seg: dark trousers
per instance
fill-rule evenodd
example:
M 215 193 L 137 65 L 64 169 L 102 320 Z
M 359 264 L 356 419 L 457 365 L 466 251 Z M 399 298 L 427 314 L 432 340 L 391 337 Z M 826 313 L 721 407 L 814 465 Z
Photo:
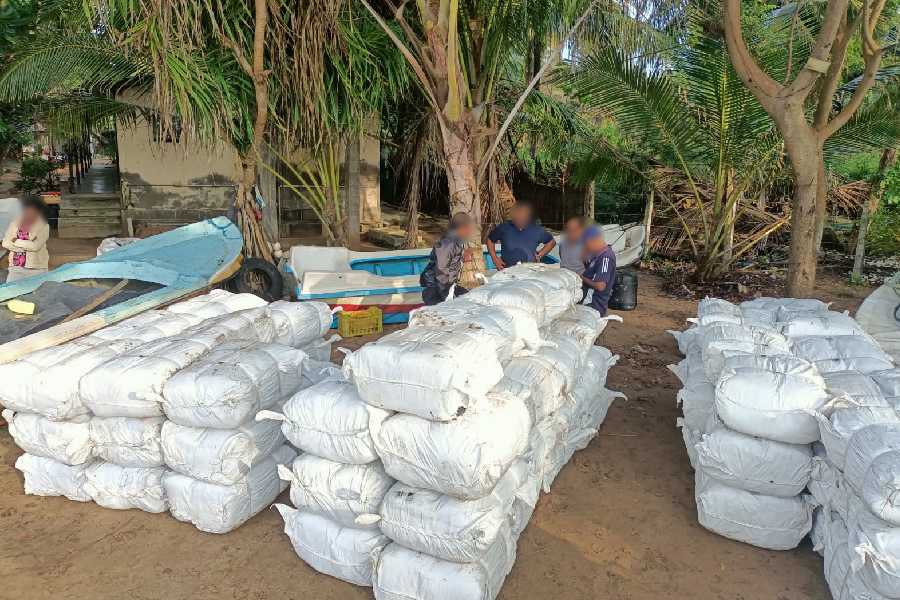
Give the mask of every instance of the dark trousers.
M 428 287 L 423 288 L 422 295 L 424 304 L 428 306 L 432 306 L 440 303 L 446 300 L 447 293 L 442 293 L 437 287 Z M 454 296 L 456 297 L 461 296 L 467 293 L 467 289 L 457 285 L 454 291 Z

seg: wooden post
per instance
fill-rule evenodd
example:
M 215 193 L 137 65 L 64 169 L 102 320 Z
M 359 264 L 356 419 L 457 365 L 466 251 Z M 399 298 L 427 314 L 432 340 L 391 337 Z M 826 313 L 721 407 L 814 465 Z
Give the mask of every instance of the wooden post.
M 595 184 L 592 180 L 585 193 L 583 212 L 584 217 L 592 219 L 594 218 L 595 199 Z
M 649 198 L 645 206 L 644 222 L 645 230 L 645 242 L 648 248 L 649 247 L 651 227 L 654 206 L 655 190 L 651 189 Z
M 360 250 L 360 205 L 361 201 L 360 192 L 360 134 L 352 134 L 349 139 L 346 156 L 347 174 L 346 196 L 347 200 L 347 218 L 348 244 L 350 249 L 356 251 Z
M 75 192 L 75 187 L 74 168 L 71 151 L 72 151 L 72 143 L 70 138 L 68 145 L 66 155 L 67 153 L 67 161 L 69 174 L 68 181 L 69 193 L 74 194 Z
M 72 150 L 72 159 L 75 165 L 76 182 L 79 187 L 81 184 L 82 176 L 83 172 L 81 167 L 80 150 L 80 146 L 77 141 L 73 139 Z
M 760 193 L 757 201 L 758 209 L 762 212 L 766 212 L 767 206 L 767 198 L 768 188 L 763 188 Z M 759 244 L 759 249 L 764 249 L 768 243 L 769 236 L 767 233 L 762 239 Z
M 870 208 L 872 201 L 873 195 L 870 195 L 862 205 L 856 246 L 855 250 L 853 270 L 852 271 L 853 275 L 860 276 L 862 275 L 863 266 L 865 254 L 865 240 L 869 226 L 870 216 Z

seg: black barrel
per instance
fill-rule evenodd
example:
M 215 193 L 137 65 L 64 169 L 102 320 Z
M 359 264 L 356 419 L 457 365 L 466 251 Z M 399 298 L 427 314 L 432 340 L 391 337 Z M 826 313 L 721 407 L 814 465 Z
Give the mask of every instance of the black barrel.
M 621 272 L 617 274 L 611 297 L 609 303 L 609 308 L 613 310 L 628 311 L 635 310 L 637 305 L 638 283 L 638 276 L 633 273 Z

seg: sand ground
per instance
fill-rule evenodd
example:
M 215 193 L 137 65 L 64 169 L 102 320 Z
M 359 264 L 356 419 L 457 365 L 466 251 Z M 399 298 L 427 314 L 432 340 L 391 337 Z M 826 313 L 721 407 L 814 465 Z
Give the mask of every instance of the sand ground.
M 500 594 L 502 600 L 597 599 L 626 600 L 822 600 L 830 597 L 822 572 L 822 561 L 807 541 L 794 551 L 778 552 L 759 549 L 714 535 L 698 525 L 693 495 L 693 476 L 675 420 L 680 413 L 674 402 L 679 381 L 664 367 L 681 359 L 668 328 L 683 328 L 685 318 L 694 314 L 697 302 L 665 299 L 658 278 L 642 275 L 639 310 L 623 314 L 626 323 L 611 325 L 604 335 L 605 343 L 622 358 L 610 373 L 608 387 L 625 393 L 630 400 L 614 404 L 598 437 L 563 468 L 550 493 L 542 495 L 534 516 L 519 541 L 517 561 Z M 294 554 L 277 511 L 267 509 L 228 535 L 206 534 L 165 514 L 109 510 L 90 503 L 23 495 L 21 474 L 12 466 L 20 453 L 4 427 L 0 432 L 0 600 L 68 599 L 73 600 L 282 600 L 347 600 L 372 598 L 371 592 L 317 573 Z M 868 291 L 825 279 L 819 287 L 838 310 L 855 309 Z M 368 340 L 359 337 L 344 344 L 353 347 Z

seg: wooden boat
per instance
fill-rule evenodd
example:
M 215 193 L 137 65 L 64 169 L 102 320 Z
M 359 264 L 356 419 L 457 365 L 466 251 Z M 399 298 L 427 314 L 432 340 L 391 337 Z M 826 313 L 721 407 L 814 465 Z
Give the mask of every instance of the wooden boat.
M 888 280 L 865 299 L 856 313 L 855 318 L 862 328 L 877 341 L 884 351 L 893 357 L 895 362 L 900 364 L 900 272 Z
M 295 293 L 299 300 L 316 300 L 328 303 L 332 307 L 341 307 L 345 310 L 362 310 L 374 306 L 382 310 L 385 323 L 399 323 L 408 321 L 409 312 L 423 305 L 419 283 L 419 276 L 429 260 L 430 249 L 372 252 L 354 252 L 342 247 L 294 246 L 289 253 L 288 269 L 297 279 Z M 619 269 L 635 264 L 643 255 L 645 248 L 645 228 L 640 225 L 625 227 L 618 225 L 607 225 L 603 227 L 607 241 L 617 254 Z M 485 247 L 483 251 L 488 275 L 495 273 L 494 265 Z M 549 263 L 559 263 L 558 246 L 543 261 Z M 502 257 L 502 246 L 498 252 Z
M 148 291 L 127 300 L 0 345 L 0 363 L 9 361 L 25 353 L 74 339 L 146 310 L 163 306 L 230 277 L 239 269 L 242 238 L 237 227 L 225 217 L 218 217 L 163 233 L 117 248 L 87 261 L 66 264 L 45 274 L 14 282 L 0 285 L 0 302 L 10 300 L 35 291 L 45 282 L 77 282 L 86 280 L 115 290 L 123 281 L 136 282 Z

